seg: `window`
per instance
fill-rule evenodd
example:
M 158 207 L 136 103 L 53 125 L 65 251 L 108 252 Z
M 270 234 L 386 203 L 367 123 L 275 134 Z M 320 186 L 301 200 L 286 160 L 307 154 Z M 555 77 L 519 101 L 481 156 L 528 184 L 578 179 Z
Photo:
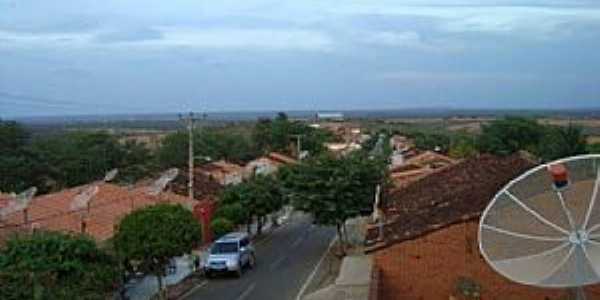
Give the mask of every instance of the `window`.
M 215 243 L 212 248 L 211 250 L 211 254 L 217 254 L 234 253 L 238 251 L 238 243 L 236 242 L 224 242 L 220 243 Z

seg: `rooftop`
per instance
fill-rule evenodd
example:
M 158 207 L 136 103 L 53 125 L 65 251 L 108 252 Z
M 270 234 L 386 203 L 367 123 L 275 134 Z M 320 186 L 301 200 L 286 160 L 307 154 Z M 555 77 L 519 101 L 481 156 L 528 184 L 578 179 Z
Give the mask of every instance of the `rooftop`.
M 90 203 L 89 211 L 85 209 L 75 211 L 71 210 L 71 203 L 74 197 L 90 185 L 79 186 L 54 193 L 45 195 L 34 198 L 27 210 L 27 214 L 20 212 L 9 215 L 0 226 L 0 236 L 6 236 L 7 232 L 29 230 L 34 228 L 58 231 L 79 233 L 83 231 L 99 241 L 103 241 L 112 237 L 116 226 L 124 216 L 132 211 L 143 207 L 160 203 L 177 203 L 191 209 L 195 202 L 189 200 L 185 197 L 169 192 L 164 192 L 156 196 L 148 195 L 146 186 L 136 187 L 131 189 L 108 183 L 100 183 L 98 192 Z M 82 220 L 86 220 L 84 229 L 83 224 Z
M 425 176 L 394 191 L 386 197 L 387 201 L 383 207 L 385 222 L 383 233 L 383 240 L 378 240 L 379 235 L 377 227 L 370 228 L 367 234 L 366 241 L 369 246 L 367 252 L 375 251 L 399 242 L 406 241 L 455 223 L 478 217 L 497 191 L 514 177 L 522 173 L 536 164 L 530 157 L 522 153 L 506 157 L 500 157 L 489 155 L 481 155 L 438 170 Z

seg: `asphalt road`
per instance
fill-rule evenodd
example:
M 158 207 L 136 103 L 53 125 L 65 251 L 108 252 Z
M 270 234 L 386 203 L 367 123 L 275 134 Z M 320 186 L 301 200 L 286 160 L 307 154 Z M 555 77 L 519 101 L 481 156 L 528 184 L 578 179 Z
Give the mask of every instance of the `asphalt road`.
M 327 249 L 335 234 L 335 229 L 316 226 L 311 224 L 309 217 L 296 215 L 291 221 L 274 231 L 265 239 L 255 243 L 257 263 L 254 269 L 246 271 L 240 279 L 229 276 L 225 276 L 207 280 L 186 297 L 185 300 L 250 300 L 254 299 L 261 300 L 294 300 Z

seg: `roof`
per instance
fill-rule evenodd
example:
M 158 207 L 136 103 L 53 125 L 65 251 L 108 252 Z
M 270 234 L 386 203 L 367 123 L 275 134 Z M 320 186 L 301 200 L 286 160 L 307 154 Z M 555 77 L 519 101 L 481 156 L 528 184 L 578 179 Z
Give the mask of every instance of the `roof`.
M 217 242 L 221 241 L 225 241 L 238 240 L 248 237 L 247 233 L 241 232 L 232 232 L 234 233 L 229 233 L 224 236 L 223 236 L 217 240 Z
M 198 200 L 216 197 L 224 188 L 224 186 L 214 178 L 206 174 L 200 170 L 196 169 L 194 172 L 194 198 Z M 169 186 L 173 192 L 179 195 L 186 196 L 188 195 L 188 177 L 189 175 L 188 170 L 183 171 Z
M 222 160 L 218 160 L 220 161 L 211 162 L 195 168 L 195 171 L 200 172 L 204 174 L 213 178 L 222 185 L 235 184 L 239 183 L 245 173 L 245 169 L 242 166 Z
M 456 160 L 444 155 L 431 151 L 426 151 L 416 155 L 406 160 L 406 164 L 415 164 L 420 165 L 440 163 L 451 164 L 458 162 Z
M 444 168 L 457 163 L 458 161 L 444 155 L 430 151 L 426 151 L 408 159 L 402 164 L 396 167 L 393 167 L 390 171 L 390 175 L 395 189 L 404 187 L 411 183 L 439 170 L 440 168 Z
M 267 157 L 272 160 L 283 164 L 296 164 L 298 161 L 295 159 L 289 156 L 280 153 L 274 152 L 270 152 Z
M 169 192 L 164 192 L 156 196 L 149 195 L 145 186 L 130 189 L 109 183 L 101 183 L 97 193 L 90 204 L 90 208 L 85 219 L 85 232 L 100 242 L 106 240 L 113 236 L 115 228 L 123 217 L 136 209 L 160 203 L 174 203 L 181 204 L 190 209 L 195 205 L 195 201 L 190 201 L 185 197 Z M 56 193 L 40 196 L 33 199 L 27 211 L 27 224 L 25 218 L 24 212 L 18 212 L 8 216 L 5 221 L 0 227 L 0 231 L 30 230 L 34 227 L 47 230 L 82 233 L 82 218 L 85 213 L 86 209 L 75 211 L 70 210 L 72 198 L 90 185 L 85 185 L 64 190 Z
M 384 226 L 383 241 L 376 240 L 379 235 L 376 227 L 370 228 L 367 234 L 366 241 L 369 246 L 367 252 L 374 251 L 392 244 L 412 239 L 451 224 L 479 216 L 498 190 L 516 176 L 536 165 L 535 161 L 519 153 L 506 157 L 500 157 L 484 154 L 435 171 L 399 189 L 395 190 L 387 196 L 383 208 L 386 222 Z

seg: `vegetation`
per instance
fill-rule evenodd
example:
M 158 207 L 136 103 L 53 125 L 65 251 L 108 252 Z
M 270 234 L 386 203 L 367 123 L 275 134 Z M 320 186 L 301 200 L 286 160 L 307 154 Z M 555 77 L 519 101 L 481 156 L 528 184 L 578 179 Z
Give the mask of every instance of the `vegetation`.
M 200 225 L 191 212 L 179 205 L 161 204 L 135 211 L 128 215 L 122 220 L 114 237 L 114 245 L 118 255 L 124 259 L 128 265 L 135 265 L 138 271 L 154 274 L 158 278 L 160 296 L 164 297 L 162 278 L 165 274 L 166 268 L 171 258 L 188 253 L 201 241 L 201 229 Z
M 258 225 L 257 234 L 261 234 L 263 224 L 267 215 L 281 209 L 284 203 L 278 180 L 272 176 L 258 175 L 247 181 L 237 185 L 228 187 L 221 196 L 219 206 L 215 216 L 219 218 L 223 218 L 239 225 L 243 224 L 247 225 L 247 230 L 250 231 L 250 226 L 256 218 Z
M 95 242 L 88 237 L 46 232 L 37 232 L 30 235 L 16 236 L 8 240 L 4 248 L 0 250 L 0 299 L 108 299 L 118 281 L 119 275 L 118 264 L 106 253 L 96 247 Z
M 194 131 L 194 157 L 203 161 L 224 159 L 232 162 L 243 163 L 249 161 L 257 156 L 257 151 L 254 149 L 249 137 L 239 133 L 223 131 L 216 129 L 203 129 Z M 179 131 L 165 137 L 158 151 L 157 156 L 160 164 L 162 168 L 177 167 L 183 167 L 187 166 L 188 160 L 188 147 L 189 139 L 187 131 Z
M 0 122 L 0 149 L 3 153 L 0 157 L 0 190 L 7 192 L 19 192 L 30 186 L 37 186 L 41 193 L 78 185 L 101 179 L 108 170 L 115 168 L 120 168 L 120 174 L 117 178 L 124 182 L 134 182 L 143 177 L 151 175 L 156 169 L 152 154 L 143 144 L 134 142 L 120 143 L 115 136 L 102 132 L 73 132 L 42 138 L 32 139 L 24 128 L 14 122 Z
M 525 150 L 535 154 L 545 160 L 551 160 L 563 157 L 586 153 L 586 140 L 581 127 L 571 125 L 564 127 L 541 125 L 534 119 L 511 117 L 502 119 L 496 120 L 487 125 L 483 126 L 482 134 L 479 138 L 479 145 L 480 151 L 501 155 L 508 155 L 520 150 Z
M 498 155 L 508 155 L 520 150 L 525 150 L 533 153 L 537 153 L 537 148 L 544 134 L 544 128 L 533 119 L 517 117 L 510 117 L 502 119 L 496 120 L 482 127 L 482 133 L 479 139 L 479 146 L 481 151 Z
M 324 155 L 307 161 L 294 167 L 282 170 L 280 175 L 286 193 L 296 208 L 309 213 L 313 216 L 316 223 L 322 225 L 336 225 L 342 252 L 344 251 L 344 236 L 343 232 L 345 221 L 352 217 L 371 212 L 376 186 L 385 180 L 385 160 L 377 158 L 370 159 L 367 153 L 360 151 L 341 158 L 336 158 L 328 155 Z
M 233 231 L 235 226 L 233 222 L 223 217 L 219 217 L 221 218 L 215 218 L 211 223 L 211 228 L 213 232 L 216 239 L 217 239 L 226 234 Z
M 256 148 L 261 152 L 277 151 L 290 154 L 298 150 L 290 146 L 295 145 L 296 137 L 300 136 L 302 151 L 307 151 L 312 155 L 317 155 L 325 151 L 324 143 L 333 140 L 333 136 L 330 132 L 308 126 L 303 123 L 290 121 L 285 113 L 279 113 L 275 119 L 260 119 L 255 126 L 253 133 L 253 138 Z
M 587 147 L 587 152 L 590 153 L 596 154 L 600 154 L 600 143 L 596 143 L 592 144 L 589 144 Z

